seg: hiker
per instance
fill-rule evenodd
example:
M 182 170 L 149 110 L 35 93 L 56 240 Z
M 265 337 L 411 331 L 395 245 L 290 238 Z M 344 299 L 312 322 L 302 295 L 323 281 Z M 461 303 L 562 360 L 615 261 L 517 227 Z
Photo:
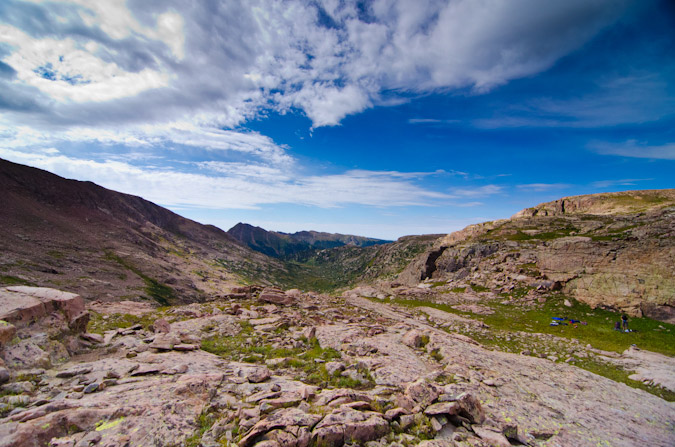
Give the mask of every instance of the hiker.
M 624 313 L 621 318 L 622 322 L 622 327 L 624 331 L 628 332 L 628 318 L 626 314 Z
M 619 331 L 621 331 L 621 323 L 620 321 L 616 321 L 614 326 L 614 330 Z

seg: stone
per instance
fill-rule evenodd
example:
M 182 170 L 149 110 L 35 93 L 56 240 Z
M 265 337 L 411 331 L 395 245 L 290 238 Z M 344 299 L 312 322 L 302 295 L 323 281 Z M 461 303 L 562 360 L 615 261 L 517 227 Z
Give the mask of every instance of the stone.
M 360 444 L 380 438 L 390 431 L 389 424 L 381 414 L 373 412 L 362 412 L 347 407 L 343 407 L 333 411 L 321 420 L 312 431 L 312 442 L 316 445 L 341 447 L 345 442 L 357 443 Z
M 267 380 L 271 377 L 271 371 L 266 367 L 258 367 L 252 369 L 246 374 L 246 378 L 249 382 L 254 383 L 259 383 L 263 382 Z
M 91 447 L 97 445 L 101 441 L 102 437 L 100 432 L 94 430 L 89 432 L 85 434 L 83 438 L 75 444 L 75 447 Z
M 58 372 L 56 375 L 57 378 L 68 378 L 73 377 L 78 375 L 82 375 L 90 373 L 93 369 L 89 366 L 79 366 L 81 367 L 76 367 L 63 371 Z
M 282 305 L 289 305 L 294 303 L 294 298 L 285 294 L 281 291 L 276 289 L 272 289 L 268 288 L 263 290 L 260 294 L 258 298 L 260 301 L 273 304 Z
M 8 382 L 10 378 L 10 374 L 8 369 L 3 367 L 0 367 L 0 385 L 2 385 Z
M 84 340 L 100 344 L 104 342 L 104 338 L 102 335 L 84 332 L 80 334 L 80 338 Z
M 130 376 L 141 376 L 158 374 L 161 370 L 161 367 L 157 365 L 151 365 L 145 364 L 140 366 L 136 369 L 130 373 Z
M 511 444 L 507 438 L 501 433 L 497 432 L 475 425 L 472 428 L 474 432 L 483 440 L 487 442 L 490 446 L 499 447 L 511 447 Z
M 159 333 L 155 338 L 151 344 L 150 342 L 149 348 L 155 349 L 161 351 L 169 351 L 174 349 L 174 346 L 179 344 L 179 340 L 174 336 L 170 334 L 163 333 Z
M 164 318 L 160 318 L 160 319 L 155 320 L 152 325 L 152 329 L 154 333 L 169 333 L 171 328 L 171 326 L 169 322 L 165 319 Z
M 296 408 L 288 408 L 279 410 L 271 414 L 266 418 L 255 424 L 251 429 L 239 442 L 239 447 L 249 447 L 254 445 L 257 441 L 261 440 L 262 436 L 271 431 L 278 429 L 283 429 L 293 427 L 305 427 L 309 429 L 313 428 L 322 417 L 319 415 L 306 413 Z
M 33 321 L 41 319 L 53 312 L 62 312 L 69 323 L 85 311 L 84 300 L 79 295 L 45 287 L 14 286 L 10 287 L 0 288 L 0 319 L 12 324 L 23 326 Z
M 90 318 L 90 314 L 86 311 L 82 311 L 76 315 L 70 320 L 68 325 L 71 330 L 76 333 L 82 333 L 86 331 Z
M 386 420 L 391 421 L 400 417 L 407 414 L 409 412 L 401 407 L 397 407 L 386 411 L 384 416 Z
M 329 362 L 325 363 L 325 368 L 329 375 L 334 376 L 336 372 L 341 372 L 345 370 L 345 364 L 341 362 Z
M 178 344 L 173 346 L 173 350 L 180 351 L 192 351 L 197 349 L 198 348 L 195 344 L 191 344 L 181 343 L 183 344 Z
M 6 344 L 13 339 L 16 332 L 16 327 L 10 323 L 4 320 L 0 320 L 0 346 Z
M 435 385 L 428 382 L 424 379 L 418 379 L 418 380 L 407 385 L 405 391 L 405 396 L 407 397 L 420 406 L 425 407 L 435 401 L 439 395 L 439 390 Z
M 0 387 L 0 391 L 6 394 L 15 394 L 13 395 L 22 394 L 32 394 L 35 390 L 35 385 L 28 381 L 21 381 L 19 382 L 14 382 L 5 384 Z
M 83 391 L 86 395 L 87 394 L 93 393 L 99 390 L 99 383 L 92 383 L 88 385 L 83 389 Z
M 401 340 L 403 344 L 412 348 L 419 348 L 423 346 L 424 336 L 420 331 L 414 329 L 409 331 L 403 336 Z
M 316 337 L 316 327 L 312 326 L 312 327 L 305 328 L 302 333 L 305 338 L 309 340 L 310 340 Z

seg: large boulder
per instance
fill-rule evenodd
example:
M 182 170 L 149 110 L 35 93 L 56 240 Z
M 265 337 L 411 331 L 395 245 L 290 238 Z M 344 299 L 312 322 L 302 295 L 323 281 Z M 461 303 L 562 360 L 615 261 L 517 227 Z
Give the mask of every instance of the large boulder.
M 314 445 L 326 447 L 339 447 L 346 443 L 355 443 L 361 445 L 365 443 L 379 438 L 387 434 L 390 429 L 389 424 L 381 414 L 369 411 L 361 412 L 348 407 L 342 407 L 329 414 L 320 422 L 316 426 L 312 432 L 312 441 Z
M 283 445 L 303 447 L 298 445 L 309 439 L 307 435 L 311 429 L 321 419 L 321 415 L 306 413 L 296 408 L 280 409 L 273 413 L 268 417 L 254 425 L 251 429 L 239 442 L 239 447 L 249 447 L 255 444 L 259 441 L 269 440 L 280 441 L 287 441 Z
M 88 313 L 85 309 L 84 299 L 79 295 L 50 288 L 21 286 L 13 286 L 0 289 L 0 319 L 19 327 L 25 326 L 32 322 L 42 319 L 55 312 L 61 312 L 71 328 L 77 332 L 85 331 L 88 320 Z
M 292 296 L 287 295 L 282 291 L 278 289 L 270 288 L 266 288 L 259 295 L 258 299 L 263 302 L 281 305 L 286 305 L 293 304 L 295 300 Z

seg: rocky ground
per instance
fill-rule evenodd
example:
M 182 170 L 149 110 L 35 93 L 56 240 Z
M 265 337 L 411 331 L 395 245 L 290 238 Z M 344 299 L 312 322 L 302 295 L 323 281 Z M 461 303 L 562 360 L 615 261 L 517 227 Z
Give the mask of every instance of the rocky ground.
M 76 295 L 45 289 L 13 287 L 0 290 L 0 357 L 0 446 L 236 446 L 247 447 L 366 445 L 370 447 L 418 445 L 433 446 L 635 446 L 670 446 L 675 444 L 675 403 L 586 371 L 569 362 L 529 353 L 509 353 L 491 349 L 466 335 L 466 329 L 489 330 L 481 321 L 430 307 L 410 308 L 370 298 L 377 290 L 357 289 L 338 296 L 244 287 L 226 298 L 206 303 L 164 308 L 138 302 L 86 303 Z M 634 349 L 617 355 L 564 341 L 576 359 L 597 355 L 629 366 L 642 377 L 672 388 L 673 358 Z M 480 313 L 480 304 L 468 300 L 455 305 L 473 306 Z M 523 333 L 521 337 L 550 337 Z

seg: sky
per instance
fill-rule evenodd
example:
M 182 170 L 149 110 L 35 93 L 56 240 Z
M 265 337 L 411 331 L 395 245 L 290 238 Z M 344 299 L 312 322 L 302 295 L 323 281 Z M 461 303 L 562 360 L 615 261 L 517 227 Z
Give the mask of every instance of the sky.
M 0 5 L 0 158 L 48 170 L 68 178 L 92 181 L 110 189 L 141 196 L 189 218 L 227 230 L 239 221 L 281 232 L 316 230 L 391 239 L 410 234 L 448 233 L 477 222 L 506 218 L 527 207 L 566 196 L 625 190 L 675 188 L 675 5 L 672 1 L 584 0 L 226 0 L 107 0 L 29 1 L 1 0 Z

